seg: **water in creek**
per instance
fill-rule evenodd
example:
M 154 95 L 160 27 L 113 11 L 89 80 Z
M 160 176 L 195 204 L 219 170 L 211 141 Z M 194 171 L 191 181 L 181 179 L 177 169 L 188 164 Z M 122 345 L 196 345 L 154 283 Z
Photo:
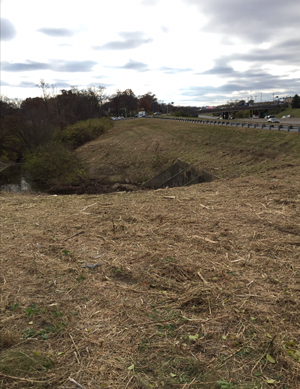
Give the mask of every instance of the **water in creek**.
M 45 188 L 39 185 L 28 177 L 22 170 L 21 164 L 15 164 L 4 169 L 0 171 L 0 191 L 14 192 L 17 193 L 29 191 L 33 191 L 37 192 L 39 191 L 46 192 Z

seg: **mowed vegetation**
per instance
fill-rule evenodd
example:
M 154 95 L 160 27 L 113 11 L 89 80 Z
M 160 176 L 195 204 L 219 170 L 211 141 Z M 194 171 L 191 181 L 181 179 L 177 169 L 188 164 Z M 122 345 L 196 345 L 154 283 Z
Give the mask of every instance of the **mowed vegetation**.
M 137 119 L 119 122 L 97 139 L 80 147 L 75 153 L 79 161 L 88 168 L 88 175 L 98 179 L 140 181 L 155 174 L 178 158 L 204 168 L 220 177 L 218 181 L 184 188 L 91 195 L 52 196 L 37 194 L 0 194 L 1 206 L 0 313 L 0 388 L 15 388 L 155 388 L 264 389 L 269 388 L 298 389 L 300 385 L 300 264 L 300 186 L 299 165 L 300 135 L 274 131 L 242 129 L 156 120 Z

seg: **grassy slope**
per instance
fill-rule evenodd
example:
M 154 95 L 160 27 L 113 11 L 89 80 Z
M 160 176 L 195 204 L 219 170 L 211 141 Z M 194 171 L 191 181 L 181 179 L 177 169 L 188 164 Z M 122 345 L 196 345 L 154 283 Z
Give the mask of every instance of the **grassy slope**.
M 292 109 L 291 107 L 289 108 L 288 108 L 281 112 L 281 113 L 275 116 L 278 118 L 282 118 L 282 116 L 293 115 L 296 117 L 294 118 L 300 118 L 300 108 L 296 109 Z
M 300 166 L 300 138 L 298 134 L 265 130 L 215 126 L 181 122 L 166 121 L 151 119 L 140 119 L 117 122 L 114 128 L 98 139 L 83 146 L 76 151 L 77 156 L 86 164 L 91 178 L 100 179 L 105 177 L 113 181 L 141 182 L 152 177 L 173 163 L 178 158 L 207 170 L 222 178 L 256 174 L 272 174 L 291 166 Z

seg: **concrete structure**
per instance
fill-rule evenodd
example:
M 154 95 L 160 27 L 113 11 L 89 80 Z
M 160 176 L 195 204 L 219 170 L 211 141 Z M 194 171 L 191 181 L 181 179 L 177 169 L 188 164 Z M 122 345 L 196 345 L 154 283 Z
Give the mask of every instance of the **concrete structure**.
M 191 165 L 178 159 L 177 162 L 162 172 L 160 174 L 144 183 L 143 186 L 147 188 L 156 188 L 154 189 L 169 187 L 176 187 L 187 186 L 200 183 L 206 182 L 210 182 L 219 178 L 201 169 L 200 170 L 196 169 Z
M 256 116 L 262 118 L 267 114 L 269 110 L 276 110 L 278 114 L 279 113 L 281 109 L 281 105 L 277 102 L 273 103 L 255 103 L 252 105 L 248 105 L 228 107 L 216 107 L 209 109 L 200 109 L 199 112 L 199 116 L 205 114 L 209 114 L 218 113 L 222 114 L 224 119 L 228 119 L 229 117 L 229 112 L 230 114 L 231 112 L 233 117 L 235 113 L 239 111 L 250 111 L 250 117 Z

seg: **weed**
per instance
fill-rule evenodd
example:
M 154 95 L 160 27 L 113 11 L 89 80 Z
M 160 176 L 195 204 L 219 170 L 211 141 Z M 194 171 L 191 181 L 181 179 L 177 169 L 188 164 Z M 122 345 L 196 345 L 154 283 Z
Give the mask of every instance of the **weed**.
M 168 257 L 163 260 L 166 261 L 168 263 L 172 263 L 177 260 L 175 259 L 177 258 L 170 257 Z
M 19 303 L 13 303 L 15 304 L 11 304 L 10 308 L 13 312 L 14 311 L 19 308 Z
M 121 268 L 114 268 L 112 269 L 114 273 L 119 274 L 121 274 L 123 271 L 123 267 L 119 267 Z
M 33 337 L 38 337 L 40 336 L 43 340 L 47 340 L 49 336 L 49 334 L 54 334 L 62 331 L 67 327 L 68 323 L 59 321 L 55 324 L 51 324 L 46 327 L 44 324 L 44 328 L 40 329 L 39 331 L 32 328 L 25 329 L 22 333 L 24 338 L 27 339 Z
M 25 310 L 26 316 L 28 316 L 30 318 L 35 314 L 39 313 L 40 311 L 39 307 L 35 304 L 31 304 L 30 307 L 26 308 L 25 308 L 24 312 Z M 45 308 L 44 307 L 43 312 L 45 312 Z

